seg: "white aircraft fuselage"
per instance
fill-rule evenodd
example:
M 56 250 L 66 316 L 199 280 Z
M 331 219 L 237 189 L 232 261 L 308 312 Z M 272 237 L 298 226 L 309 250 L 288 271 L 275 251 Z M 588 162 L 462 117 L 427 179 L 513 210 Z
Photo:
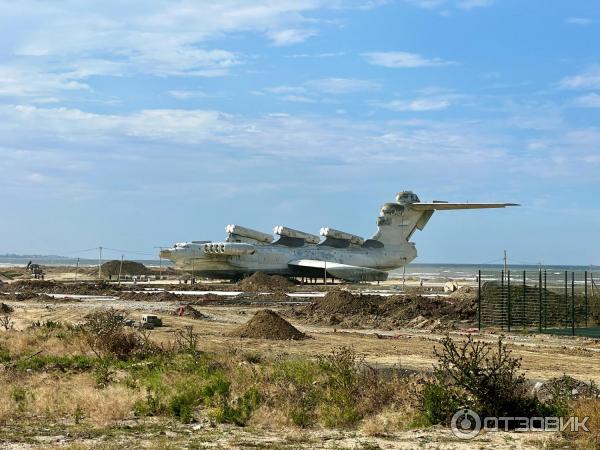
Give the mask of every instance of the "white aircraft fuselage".
M 417 257 L 416 245 L 408 240 L 415 231 L 423 229 L 435 210 L 493 208 L 499 208 L 515 205 L 508 203 L 481 203 L 477 204 L 437 202 L 421 203 L 416 195 L 409 191 L 397 193 L 396 202 L 387 203 L 382 206 L 377 222 L 378 229 L 374 236 L 366 240 L 358 236 L 329 228 L 321 228 L 322 241 L 318 236 L 279 226 L 273 230 L 280 237 L 275 242 L 271 235 L 235 225 L 227 225 L 228 237 L 224 242 L 195 241 L 177 244 L 170 248 L 161 251 L 160 256 L 173 262 L 177 268 L 191 272 L 195 275 L 214 278 L 240 278 L 258 271 L 270 274 L 301 277 L 332 277 L 353 281 L 377 281 L 386 279 L 388 271 L 405 266 Z

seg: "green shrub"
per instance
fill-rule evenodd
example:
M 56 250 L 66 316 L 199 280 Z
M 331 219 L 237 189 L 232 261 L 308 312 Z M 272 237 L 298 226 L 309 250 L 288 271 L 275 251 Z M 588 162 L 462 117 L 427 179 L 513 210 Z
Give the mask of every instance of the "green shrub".
M 1 346 L 0 347 L 0 363 L 3 363 L 10 362 L 11 358 L 9 350 Z
M 470 335 L 464 343 L 458 344 L 448 337 L 442 339 L 442 350 L 433 349 L 439 363 L 434 370 L 434 379 L 425 385 L 422 394 L 422 405 L 426 417 L 433 423 L 449 423 L 452 416 L 459 408 L 470 408 L 482 417 L 525 417 L 542 416 L 556 410 L 550 405 L 543 404 L 530 394 L 524 375 L 520 371 L 520 359 L 513 357 L 500 337 L 495 347 L 487 343 L 474 341 Z
M 282 403 L 287 404 L 287 417 L 296 425 L 302 427 L 307 427 L 311 426 L 316 422 L 317 416 L 317 408 L 321 390 L 317 383 L 321 373 L 318 363 L 307 359 L 294 358 L 290 359 L 283 359 L 276 361 L 273 371 L 273 380 L 279 392 L 277 401 Z
M 18 370 L 28 370 L 39 371 L 53 369 L 58 369 L 62 371 L 69 370 L 81 371 L 88 370 L 93 367 L 95 362 L 94 359 L 84 355 L 68 355 L 64 356 L 46 355 L 35 355 L 28 357 L 23 357 L 14 363 L 14 368 Z
M 348 347 L 342 347 L 333 350 L 330 354 L 319 356 L 319 366 L 324 376 L 323 387 L 320 409 L 320 417 L 325 426 L 336 427 L 353 425 L 361 419 L 357 406 L 360 395 L 361 383 L 360 369 L 364 367 L 364 360 L 357 355 L 354 350 Z
M 137 332 L 125 327 L 124 317 L 112 309 L 104 311 L 98 311 L 88 315 L 86 322 L 81 326 L 80 330 L 84 341 L 96 355 L 100 357 L 105 356 L 113 357 L 124 360 L 134 356 L 144 357 L 157 353 L 160 349 L 150 341 L 146 332 Z
M 18 411 L 23 411 L 28 399 L 32 394 L 24 388 L 18 387 L 12 390 L 11 394 L 12 398 L 17 405 Z
M 233 402 L 228 399 L 215 410 L 214 416 L 216 421 L 222 423 L 231 423 L 240 426 L 245 426 L 249 420 L 252 414 L 258 407 L 262 400 L 262 396 L 256 388 L 251 388 Z

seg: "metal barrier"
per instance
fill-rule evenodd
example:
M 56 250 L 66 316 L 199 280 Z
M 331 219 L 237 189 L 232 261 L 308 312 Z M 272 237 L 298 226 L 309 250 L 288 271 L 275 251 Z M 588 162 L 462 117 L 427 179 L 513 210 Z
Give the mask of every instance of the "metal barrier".
M 512 272 L 508 271 L 478 271 L 478 317 L 479 329 L 491 327 L 509 331 L 523 330 L 533 332 L 600 337 L 600 277 L 590 272 L 558 271 L 545 270 Z

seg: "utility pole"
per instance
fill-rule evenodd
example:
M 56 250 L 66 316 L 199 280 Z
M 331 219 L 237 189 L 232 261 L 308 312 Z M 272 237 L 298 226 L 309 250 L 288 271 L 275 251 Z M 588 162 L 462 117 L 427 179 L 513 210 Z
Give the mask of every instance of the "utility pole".
M 120 266 L 119 270 L 118 281 L 118 283 L 120 286 L 121 278 L 123 263 L 124 256 L 122 253 Z
M 324 285 L 327 286 L 327 268 L 326 263 L 327 265 L 326 259 L 324 262 Z
M 152 248 L 159 249 L 159 276 L 161 280 L 162 278 L 162 257 L 161 252 L 164 248 L 168 248 L 168 246 L 155 246 Z
M 75 276 L 75 281 L 77 281 L 79 266 L 80 259 L 78 256 L 77 260 Z
M 507 261 L 507 252 L 508 251 L 504 250 L 504 258 L 503 256 L 504 262 L 504 272 L 506 275 L 507 271 L 508 264 Z
M 101 279 L 101 269 L 102 255 L 102 251 L 103 247 L 101 246 L 99 246 L 99 252 L 98 269 L 98 278 Z

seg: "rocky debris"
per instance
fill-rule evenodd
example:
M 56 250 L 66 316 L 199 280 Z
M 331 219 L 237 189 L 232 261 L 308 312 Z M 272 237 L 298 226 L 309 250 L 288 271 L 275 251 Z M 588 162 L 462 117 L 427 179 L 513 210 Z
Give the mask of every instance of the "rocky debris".
M 476 296 L 472 295 L 466 295 L 458 297 L 424 297 L 420 295 L 397 295 L 386 297 L 375 295 L 352 294 L 348 291 L 336 289 L 330 291 L 322 298 L 316 299 L 312 304 L 305 307 L 291 309 L 293 315 L 311 322 L 350 328 L 369 328 L 374 327 L 386 329 L 392 329 L 400 327 L 406 327 L 422 329 L 437 329 L 453 327 L 464 321 L 465 326 L 471 326 L 476 320 L 477 305 Z
M 194 307 L 188 304 L 181 305 L 171 314 L 181 317 L 190 317 L 196 319 L 208 319 L 208 316 L 195 309 Z
M 455 281 L 449 281 L 444 284 L 444 292 L 447 293 L 451 293 L 457 291 L 459 288 L 459 286 L 457 282 Z
M 121 300 L 136 301 L 143 301 L 166 302 L 180 302 L 182 297 L 181 295 L 176 294 L 166 291 L 162 291 L 136 292 L 131 291 L 127 292 L 119 292 L 118 295 Z
M 298 340 L 307 339 L 309 336 L 301 332 L 275 312 L 268 309 L 259 311 L 246 323 L 229 334 L 230 336 L 246 338 L 279 340 Z
M 32 296 L 36 293 L 59 294 L 88 295 L 106 295 L 112 291 L 117 291 L 122 288 L 117 285 L 107 283 L 103 281 L 91 282 L 67 282 L 61 283 L 53 281 L 35 280 L 21 280 L 8 284 L 4 288 L 4 292 L 17 292 Z
M 15 310 L 9 305 L 4 303 L 0 303 L 0 313 L 7 314 L 11 313 Z
M 101 265 L 101 271 L 103 275 L 109 277 L 113 275 L 119 275 L 119 273 L 124 276 L 138 276 L 147 275 L 152 272 L 143 264 L 133 261 L 129 261 L 111 260 Z
M 255 272 L 254 274 L 239 281 L 236 285 L 240 290 L 252 292 L 269 291 L 285 291 L 293 287 L 294 283 L 287 278 L 277 275 L 268 275 L 261 272 Z
M 564 374 L 563 376 L 551 379 L 545 382 L 538 382 L 534 387 L 533 392 L 542 400 L 546 400 L 558 398 L 570 400 L 581 399 L 595 399 L 600 398 L 600 390 L 593 382 L 587 383 Z

